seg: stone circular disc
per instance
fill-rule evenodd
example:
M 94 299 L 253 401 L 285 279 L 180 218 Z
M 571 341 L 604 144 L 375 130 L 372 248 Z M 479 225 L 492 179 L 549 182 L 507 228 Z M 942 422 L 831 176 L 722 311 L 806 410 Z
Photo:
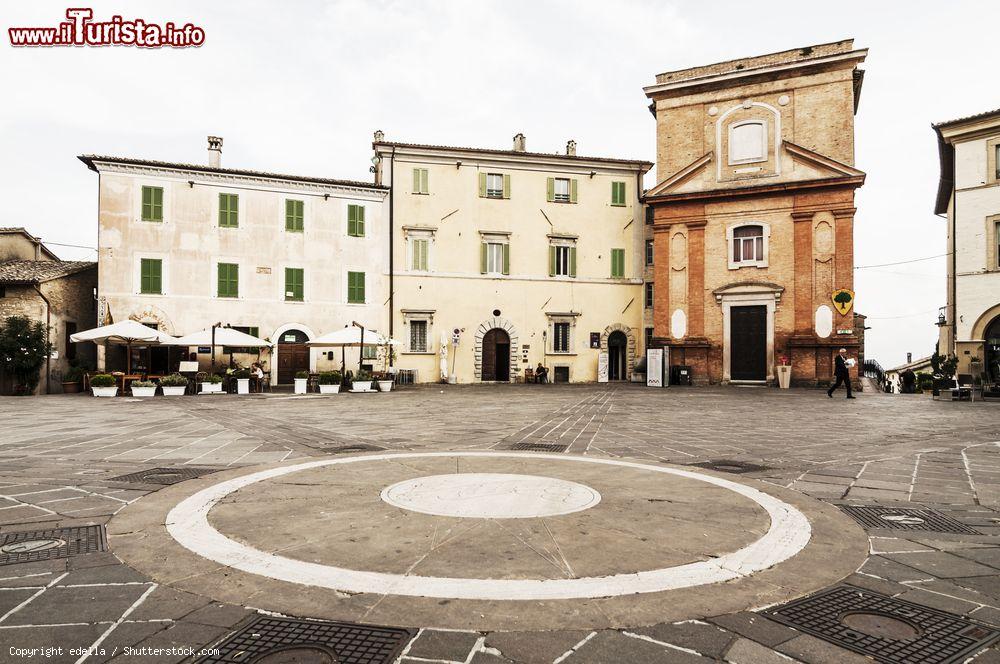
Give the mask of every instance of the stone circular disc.
M 592 488 L 578 483 L 544 476 L 491 473 L 466 473 L 421 477 L 396 483 L 385 488 L 381 493 L 382 500 L 396 507 L 426 514 L 451 517 L 499 519 L 532 518 L 563 515 L 581 511 L 597 505 L 602 497 Z

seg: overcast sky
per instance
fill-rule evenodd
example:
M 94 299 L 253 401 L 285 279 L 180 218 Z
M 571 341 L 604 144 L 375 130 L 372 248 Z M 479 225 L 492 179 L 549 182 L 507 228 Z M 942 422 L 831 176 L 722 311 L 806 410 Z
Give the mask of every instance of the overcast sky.
M 468 1 L 438 2 L 352 1 L 338 2 L 91 2 L 97 20 L 116 14 L 158 22 L 193 23 L 205 28 L 206 44 L 194 49 L 82 48 L 12 49 L 6 36 L 8 26 L 56 25 L 68 5 L 39 0 L 4 4 L 0 70 L 3 86 L 0 120 L 2 226 L 24 226 L 47 241 L 96 247 L 97 179 L 75 156 L 92 153 L 203 163 L 206 134 L 224 136 L 224 166 L 367 180 L 372 132 L 380 127 L 390 140 L 508 148 L 516 132 L 526 133 L 529 151 L 558 151 L 573 137 L 581 154 L 655 160 L 654 122 L 642 91 L 658 72 L 852 37 L 870 50 L 857 124 L 857 165 L 869 175 L 857 198 L 855 246 L 858 267 L 944 254 L 945 223 L 932 212 L 938 173 L 933 123 L 1000 107 L 996 54 L 999 2 L 702 2 Z M 937 308 L 945 303 L 944 257 L 921 262 L 856 272 L 857 309 L 870 317 L 866 353 L 888 367 L 932 352 Z M 95 251 L 52 246 L 65 259 L 95 258 Z

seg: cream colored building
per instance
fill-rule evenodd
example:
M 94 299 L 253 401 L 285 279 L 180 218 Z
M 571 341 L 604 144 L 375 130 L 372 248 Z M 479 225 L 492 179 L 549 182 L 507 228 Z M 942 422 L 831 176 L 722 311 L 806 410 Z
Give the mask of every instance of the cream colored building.
M 389 217 L 392 236 L 391 335 L 402 342 L 396 364 L 401 369 L 416 370 L 418 382 L 440 381 L 442 360 L 447 360 L 447 370 L 459 383 L 516 381 L 540 363 L 549 370 L 549 380 L 573 382 L 598 381 L 600 355 L 607 352 L 609 380 L 628 380 L 643 349 L 643 287 L 645 223 L 640 200 L 643 174 L 653 165 L 644 161 L 577 156 L 575 142 L 569 141 L 565 154 L 527 152 L 524 135 L 515 135 L 513 150 L 434 146 L 385 141 L 382 132 L 375 133 L 376 181 L 391 187 Z
M 987 373 L 991 382 L 1000 384 L 1000 109 L 934 125 L 938 140 L 941 168 L 935 213 L 947 217 L 947 304 L 939 342 L 939 353 L 954 354 L 959 358 L 958 373 L 974 374 L 971 362 L 975 357 L 981 361 L 981 371 Z
M 341 355 L 307 347 L 304 342 L 355 322 L 382 331 L 386 324 L 388 233 L 383 207 L 387 188 L 367 183 L 221 168 L 222 138 L 209 137 L 209 164 L 199 165 L 91 155 L 79 158 L 99 175 L 99 305 L 100 321 L 134 319 L 175 335 L 189 334 L 217 323 L 237 327 L 277 344 L 269 357 L 265 355 L 272 383 L 290 382 L 296 371 L 340 367 Z M 163 348 L 135 358 L 153 374 L 174 370 L 179 358 Z M 235 357 L 244 364 L 256 358 L 256 351 Z M 199 352 L 198 360 L 206 368 L 211 354 Z M 219 348 L 216 361 L 230 361 Z M 113 357 L 107 364 L 122 364 L 122 357 Z

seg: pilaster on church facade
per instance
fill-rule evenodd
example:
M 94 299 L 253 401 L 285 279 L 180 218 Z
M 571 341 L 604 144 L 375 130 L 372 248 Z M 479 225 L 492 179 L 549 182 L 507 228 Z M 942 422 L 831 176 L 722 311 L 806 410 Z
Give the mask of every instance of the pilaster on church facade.
M 832 357 L 841 346 L 858 358 L 863 344 L 855 332 L 853 308 L 845 308 L 831 299 L 837 290 L 853 291 L 853 246 L 854 190 L 864 183 L 864 173 L 854 167 L 854 119 L 864 73 L 857 68 L 867 54 L 848 40 L 657 75 L 656 84 L 645 89 L 657 121 L 657 183 L 643 198 L 652 209 L 654 269 L 653 343 L 671 348 L 671 363 L 690 365 L 695 382 L 773 382 L 780 362 L 789 362 L 795 384 L 826 383 L 832 374 Z

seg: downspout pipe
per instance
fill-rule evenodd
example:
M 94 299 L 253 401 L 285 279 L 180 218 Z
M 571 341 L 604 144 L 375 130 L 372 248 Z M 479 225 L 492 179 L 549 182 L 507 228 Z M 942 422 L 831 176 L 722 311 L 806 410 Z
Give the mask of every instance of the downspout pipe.
M 395 188 L 394 184 L 395 170 L 395 154 L 396 148 L 394 145 L 391 152 L 390 161 L 391 168 L 390 173 L 389 214 L 389 310 L 388 335 L 389 339 L 394 338 L 394 196 Z M 390 349 L 389 354 L 389 367 L 393 366 L 393 354 Z
M 51 314 L 51 305 L 49 301 L 40 289 L 38 284 L 32 284 L 33 288 L 46 305 L 46 345 L 48 345 L 50 338 Z M 45 393 L 50 395 L 51 359 L 51 351 L 49 348 L 46 358 L 46 370 Z

